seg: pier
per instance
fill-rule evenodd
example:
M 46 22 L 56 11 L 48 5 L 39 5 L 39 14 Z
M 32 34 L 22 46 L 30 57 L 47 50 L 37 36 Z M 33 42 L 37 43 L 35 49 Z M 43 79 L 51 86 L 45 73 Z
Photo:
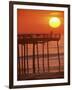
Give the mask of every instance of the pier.
M 28 80 L 43 79 L 62 78 L 64 77 L 64 65 L 60 62 L 64 62 L 64 52 L 60 53 L 59 50 L 60 50 L 59 43 L 60 38 L 61 40 L 61 35 L 59 34 L 20 34 L 16 37 L 18 37 L 17 40 L 17 79 L 20 80 Z M 50 53 L 49 51 L 50 47 L 49 46 L 49 42 L 55 42 L 56 44 L 57 45 L 51 48 L 53 48 L 58 52 L 56 53 L 52 53 L 54 52 Z

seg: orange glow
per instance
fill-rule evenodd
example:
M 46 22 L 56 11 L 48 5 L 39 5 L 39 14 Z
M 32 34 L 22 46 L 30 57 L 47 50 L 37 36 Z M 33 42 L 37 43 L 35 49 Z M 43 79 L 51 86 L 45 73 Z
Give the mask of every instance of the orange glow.
M 44 10 L 30 10 L 22 9 L 18 9 L 17 12 L 17 21 L 18 19 L 17 23 L 18 21 L 17 27 L 18 25 L 17 29 L 18 27 L 18 33 L 21 34 L 36 33 L 41 33 L 39 34 L 43 33 L 47 33 L 45 34 L 49 33 L 54 30 L 55 33 L 62 33 L 63 35 L 64 29 L 64 12 L 62 11 L 58 11 Z M 58 17 L 60 19 L 61 23 L 61 25 L 60 26 L 56 28 L 52 28 L 49 24 L 50 17 L 51 19 L 53 17 Z

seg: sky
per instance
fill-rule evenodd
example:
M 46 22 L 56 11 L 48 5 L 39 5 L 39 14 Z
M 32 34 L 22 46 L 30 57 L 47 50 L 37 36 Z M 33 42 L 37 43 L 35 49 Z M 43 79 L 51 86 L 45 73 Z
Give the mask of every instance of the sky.
M 33 34 L 44 34 L 45 33 L 46 34 L 52 32 L 56 33 L 60 33 L 63 34 L 64 32 L 64 12 L 62 11 L 56 11 L 52 10 L 54 11 L 50 10 L 37 10 L 23 9 L 18 9 L 17 12 L 17 26 L 18 34 L 28 34 L 32 33 Z M 56 17 L 59 18 L 59 19 L 61 23 L 59 27 L 55 28 L 51 27 L 49 24 L 49 22 L 52 17 Z

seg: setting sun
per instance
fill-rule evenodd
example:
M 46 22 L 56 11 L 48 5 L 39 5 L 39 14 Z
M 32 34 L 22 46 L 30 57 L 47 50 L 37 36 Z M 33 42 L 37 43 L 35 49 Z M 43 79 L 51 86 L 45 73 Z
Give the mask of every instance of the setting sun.
M 59 18 L 57 17 L 51 17 L 49 21 L 49 23 L 50 27 L 54 28 L 58 28 L 61 24 L 61 22 Z

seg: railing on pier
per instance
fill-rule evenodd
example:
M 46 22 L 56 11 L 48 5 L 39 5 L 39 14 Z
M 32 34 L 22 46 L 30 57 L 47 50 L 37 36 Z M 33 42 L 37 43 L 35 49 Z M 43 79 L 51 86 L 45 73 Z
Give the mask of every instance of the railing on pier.
M 17 62 L 17 69 L 18 73 L 17 74 L 18 80 L 22 80 L 37 79 L 53 78 L 63 78 L 64 76 L 63 70 L 64 66 L 62 65 L 61 64 L 62 61 L 64 57 L 63 58 L 64 54 L 65 53 L 60 53 L 59 50 L 59 43 L 58 43 L 61 37 L 61 35 L 59 34 L 21 34 L 23 35 L 18 35 L 17 46 L 18 53 L 17 54 L 18 59 Z M 52 42 L 50 41 L 55 41 L 57 45 L 56 44 L 55 50 L 57 50 L 57 53 L 50 53 L 49 50 L 50 46 L 49 48 L 49 42 Z M 40 47 L 39 48 L 39 43 L 42 46 Z M 55 62 L 57 63 L 55 66 Z M 39 50 L 40 48 L 41 50 L 41 51 Z

